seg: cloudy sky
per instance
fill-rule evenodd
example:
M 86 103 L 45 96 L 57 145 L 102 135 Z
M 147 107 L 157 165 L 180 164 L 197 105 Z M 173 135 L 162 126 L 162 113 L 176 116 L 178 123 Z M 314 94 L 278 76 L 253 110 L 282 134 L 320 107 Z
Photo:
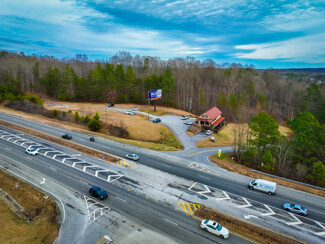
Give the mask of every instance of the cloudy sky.
M 128 51 L 131 55 L 156 56 L 165 59 L 190 56 L 199 60 L 212 59 L 218 64 L 227 63 L 253 64 L 256 68 L 325 67 L 325 0 L 297 0 L 293 1 L 281 0 L 268 1 L 264 0 L 154 0 L 150 1 L 144 0 L 0 0 L 0 50 L 23 52 L 27 55 L 35 54 L 40 55 L 52 55 L 56 57 L 73 57 L 77 54 L 86 54 L 91 59 L 106 59 L 120 51 Z

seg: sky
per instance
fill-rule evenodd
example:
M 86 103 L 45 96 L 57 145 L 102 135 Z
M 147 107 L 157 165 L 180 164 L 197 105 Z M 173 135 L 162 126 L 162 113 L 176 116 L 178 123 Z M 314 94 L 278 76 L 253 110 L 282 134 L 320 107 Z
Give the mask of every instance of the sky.
M 137 55 L 158 57 L 162 59 L 193 57 L 198 60 L 213 59 L 217 64 L 228 63 L 240 63 L 244 65 L 253 65 L 257 68 L 310 68 L 325 67 L 325 0 L 294 0 L 178 0 L 174 1 L 161 0 L 0 0 L 0 50 L 19 52 L 23 52 L 27 55 L 48 55 L 58 58 L 73 57 L 77 54 L 86 54 L 90 60 L 101 59 L 106 60 L 120 51 L 127 51 L 133 56 Z

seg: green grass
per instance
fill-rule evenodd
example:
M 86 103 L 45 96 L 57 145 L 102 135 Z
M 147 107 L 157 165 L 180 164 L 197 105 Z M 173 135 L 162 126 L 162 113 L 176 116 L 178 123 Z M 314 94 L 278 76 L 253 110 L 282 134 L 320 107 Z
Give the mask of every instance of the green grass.
M 169 114 L 170 112 L 163 110 L 159 109 L 161 110 L 157 110 L 155 113 L 153 110 L 149 109 L 143 109 L 140 111 L 147 113 L 157 116 L 163 116 Z

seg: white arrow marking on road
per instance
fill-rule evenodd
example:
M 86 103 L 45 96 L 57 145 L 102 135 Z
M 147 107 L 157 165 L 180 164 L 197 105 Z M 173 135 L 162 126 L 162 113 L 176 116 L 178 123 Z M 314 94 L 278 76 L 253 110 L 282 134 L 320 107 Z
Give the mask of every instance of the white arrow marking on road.
M 290 225 L 295 225 L 302 224 L 304 223 L 300 221 L 294 214 L 290 213 L 288 214 L 290 215 L 297 221 L 295 222 L 288 222 L 285 224 Z
M 262 213 L 261 216 L 269 216 L 277 214 L 268 206 L 264 204 L 264 206 L 271 212 L 267 213 Z
M 325 231 L 321 232 L 318 232 L 314 234 L 320 236 L 321 236 L 325 235 Z M 320 223 L 316 221 L 314 222 L 319 225 L 319 226 L 325 230 L 325 227 Z
M 258 217 L 254 215 L 244 215 L 244 219 L 257 218 L 258 220 Z
M 112 241 L 108 235 L 105 235 L 104 238 L 107 239 L 107 240 L 112 242 Z
M 245 205 L 237 206 L 238 208 L 242 208 L 251 207 L 252 206 L 247 200 L 247 199 L 242 197 L 243 199 L 247 204 Z
M 40 184 L 44 184 L 45 182 L 45 178 L 42 178 L 42 182 L 40 182 Z
M 222 191 L 223 193 L 226 197 L 224 198 L 216 198 L 216 200 L 229 200 L 230 198 L 228 194 L 224 191 Z

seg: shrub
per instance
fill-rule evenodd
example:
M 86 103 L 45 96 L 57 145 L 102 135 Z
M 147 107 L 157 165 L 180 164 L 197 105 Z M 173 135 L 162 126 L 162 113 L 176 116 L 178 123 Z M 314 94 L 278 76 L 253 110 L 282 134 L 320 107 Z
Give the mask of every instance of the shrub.
M 58 112 L 55 108 L 52 112 L 52 114 L 55 118 L 56 117 L 58 116 Z
M 74 116 L 76 121 L 79 121 L 80 119 L 79 113 L 77 112 L 76 111 Z

